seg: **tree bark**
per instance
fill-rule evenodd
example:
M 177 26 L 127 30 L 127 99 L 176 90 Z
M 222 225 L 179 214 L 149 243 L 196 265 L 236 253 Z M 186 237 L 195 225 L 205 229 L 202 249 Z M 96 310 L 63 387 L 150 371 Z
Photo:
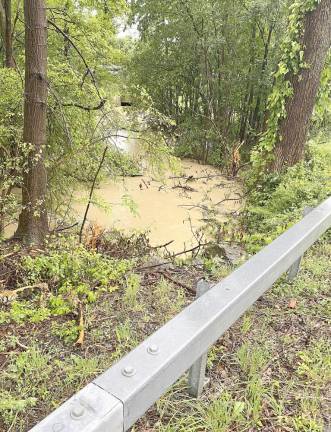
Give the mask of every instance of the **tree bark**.
M 293 96 L 286 102 L 286 118 L 282 120 L 279 130 L 279 140 L 275 148 L 275 157 L 272 167 L 272 171 L 279 172 L 288 167 L 294 165 L 303 159 L 305 144 L 315 101 L 319 85 L 320 78 L 331 41 L 331 0 L 321 0 L 316 9 L 306 15 L 305 19 L 303 40 L 304 52 L 304 61 L 308 64 L 308 68 L 303 69 L 299 75 L 294 76 L 291 80 L 293 87 Z
M 5 52 L 5 67 L 10 68 L 15 68 L 15 62 L 13 57 L 12 38 L 11 10 L 11 0 L 0 0 L 0 23 L 1 35 L 3 40 L 3 44 Z M 2 203 L 7 195 L 9 195 L 11 191 L 11 186 L 9 189 L 1 191 L 0 208 L 0 237 L 4 235 L 5 219 L 5 214 L 4 209 Z M 15 143 L 12 138 L 9 143 L 10 152 L 13 153 L 15 152 Z
M 48 221 L 46 208 L 47 177 L 44 159 L 46 141 L 47 87 L 47 28 L 46 9 L 44 0 L 24 0 L 25 34 L 25 89 L 23 141 L 30 144 L 32 148 L 28 158 L 28 168 L 24 175 L 24 180 L 22 192 L 22 211 L 20 215 L 18 229 L 16 235 L 23 238 L 24 242 L 39 244 L 43 242 L 48 230 Z
M 13 55 L 12 32 L 11 9 L 11 0 L 4 0 L 5 23 L 5 30 L 4 34 L 5 38 L 4 40 L 5 50 L 5 66 L 8 68 L 15 68 L 15 63 Z
M 11 10 L 11 0 L 0 0 L 0 31 L 4 49 L 5 59 L 4 63 L 6 68 L 15 68 L 15 63 L 13 55 L 12 33 Z

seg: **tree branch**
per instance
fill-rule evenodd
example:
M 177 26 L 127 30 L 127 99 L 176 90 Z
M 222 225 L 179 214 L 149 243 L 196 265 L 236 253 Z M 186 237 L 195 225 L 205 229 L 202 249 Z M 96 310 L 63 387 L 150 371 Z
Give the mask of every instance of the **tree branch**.
M 79 236 L 79 241 L 81 244 L 83 232 L 87 217 L 90 206 L 91 203 L 94 190 L 98 176 L 104 162 L 108 148 L 108 146 L 106 146 L 103 152 L 102 158 L 101 159 L 94 177 L 90 191 L 88 203 L 85 212 L 80 231 Z
M 95 77 L 91 69 L 88 64 L 83 55 L 76 45 L 72 40 L 67 33 L 62 30 L 59 26 L 52 21 L 48 19 L 48 23 L 54 27 L 72 46 L 75 50 L 83 62 L 86 68 L 88 73 L 91 77 L 93 83 L 97 93 L 100 100 L 104 100 L 101 96 L 96 82 Z

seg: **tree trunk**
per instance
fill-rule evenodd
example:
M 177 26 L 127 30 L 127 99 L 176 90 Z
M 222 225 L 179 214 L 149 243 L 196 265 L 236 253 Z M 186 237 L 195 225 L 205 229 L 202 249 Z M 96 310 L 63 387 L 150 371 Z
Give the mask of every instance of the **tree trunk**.
M 15 64 L 13 56 L 12 41 L 12 34 L 11 11 L 11 0 L 0 0 L 0 31 L 3 42 L 4 51 L 5 55 L 5 67 L 14 68 Z
M 28 170 L 24 174 L 24 182 L 22 192 L 22 211 L 19 218 L 19 225 L 16 235 L 23 238 L 26 243 L 42 243 L 48 231 L 48 223 L 46 207 L 47 178 L 44 157 L 46 138 L 47 84 L 47 27 L 46 10 L 44 0 L 24 0 L 25 31 L 25 92 L 24 115 L 24 125 L 23 136 L 24 142 L 29 143 L 32 147 L 28 160 Z
M 12 39 L 12 35 L 11 12 L 11 0 L 4 0 L 5 23 L 5 30 L 4 34 L 5 38 L 4 40 L 5 52 L 5 66 L 8 68 L 14 68 L 15 64 L 13 54 Z
M 265 90 L 265 84 L 264 82 L 266 69 L 268 64 L 269 51 L 274 24 L 272 24 L 269 29 L 266 43 L 264 45 L 264 54 L 262 63 L 261 68 L 260 81 L 261 83 L 259 87 L 255 108 L 252 120 L 251 128 L 254 132 L 255 137 L 260 130 L 261 124 L 261 111 L 260 109 L 264 94 Z
M 12 36 L 11 13 L 11 0 L 0 0 L 0 19 L 1 35 L 3 40 L 3 44 L 5 52 L 5 67 L 10 68 L 14 68 L 15 64 L 13 56 L 12 43 Z M 0 237 L 4 235 L 5 219 L 5 214 L 4 209 L 2 203 L 7 195 L 9 195 L 11 191 L 11 186 L 9 189 L 1 191 L 0 208 Z M 9 145 L 9 147 L 12 154 L 15 148 L 15 143 L 11 138 Z
M 286 109 L 287 117 L 280 123 L 279 135 L 280 139 L 275 148 L 275 158 L 272 167 L 273 171 L 280 172 L 285 168 L 294 165 L 304 158 L 304 149 L 310 122 L 319 85 L 320 77 L 331 41 L 331 0 L 321 0 L 314 11 L 308 13 L 305 19 L 305 23 L 303 39 L 304 53 L 304 61 L 308 64 L 308 68 L 304 69 L 300 74 L 292 77 L 293 91 L 293 96 L 286 102 Z

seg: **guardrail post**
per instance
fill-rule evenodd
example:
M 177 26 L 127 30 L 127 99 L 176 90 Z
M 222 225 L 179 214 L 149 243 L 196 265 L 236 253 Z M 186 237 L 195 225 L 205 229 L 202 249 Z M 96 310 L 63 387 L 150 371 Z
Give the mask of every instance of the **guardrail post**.
M 208 380 L 206 379 L 205 375 L 207 360 L 207 352 L 201 356 L 192 366 L 189 371 L 188 384 L 188 391 L 190 395 L 194 397 L 199 398 L 203 390 L 203 387 L 207 384 Z M 196 298 L 200 297 L 208 291 L 211 286 L 206 280 L 202 279 L 197 282 L 196 294 Z
M 288 272 L 287 278 L 288 282 L 292 282 L 297 275 L 299 271 L 302 258 L 302 256 L 295 261 L 289 269 Z M 307 216 L 314 208 L 312 207 L 305 207 L 303 211 L 303 217 Z

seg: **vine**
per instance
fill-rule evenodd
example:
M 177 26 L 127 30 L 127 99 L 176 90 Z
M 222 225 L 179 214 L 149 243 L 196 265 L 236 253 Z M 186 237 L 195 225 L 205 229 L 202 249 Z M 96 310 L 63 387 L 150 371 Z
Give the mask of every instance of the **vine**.
M 289 78 L 298 75 L 301 70 L 308 67 L 304 60 L 304 48 L 302 44 L 302 38 L 304 30 L 304 21 L 306 14 L 314 10 L 321 0 L 296 0 L 290 7 L 290 12 L 287 30 L 285 38 L 281 46 L 281 58 L 276 72 L 274 76 L 275 83 L 271 94 L 268 99 L 267 109 L 269 116 L 267 123 L 267 129 L 260 139 L 257 148 L 252 154 L 251 158 L 255 174 L 259 175 L 265 166 L 270 163 L 273 157 L 272 151 L 276 144 L 279 137 L 279 127 L 281 120 L 286 117 L 286 100 L 293 95 L 293 86 Z

